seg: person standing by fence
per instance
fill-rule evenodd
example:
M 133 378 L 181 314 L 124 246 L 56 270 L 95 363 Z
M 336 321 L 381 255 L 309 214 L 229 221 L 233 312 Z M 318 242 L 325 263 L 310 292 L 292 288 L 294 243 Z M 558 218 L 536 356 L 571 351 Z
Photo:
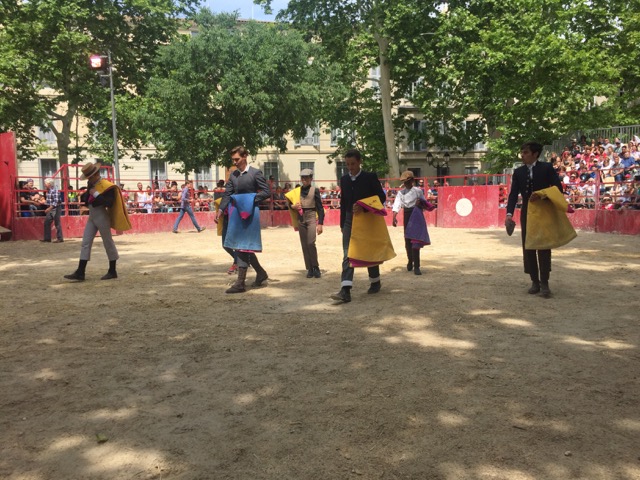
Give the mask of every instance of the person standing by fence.
M 44 182 L 47 189 L 46 194 L 46 203 L 44 229 L 44 237 L 43 242 L 51 242 L 51 224 L 53 223 L 55 227 L 57 240 L 56 243 L 61 243 L 64 241 L 60 218 L 63 204 L 60 190 L 56 188 L 54 179 L 46 178 Z

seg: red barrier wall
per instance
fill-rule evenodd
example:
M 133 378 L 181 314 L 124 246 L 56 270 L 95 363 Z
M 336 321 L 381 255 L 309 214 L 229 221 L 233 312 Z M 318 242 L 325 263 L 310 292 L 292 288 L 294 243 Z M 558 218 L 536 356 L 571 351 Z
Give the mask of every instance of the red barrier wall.
M 497 190 L 491 187 L 443 187 L 442 190 L 451 190 L 440 197 L 438 208 L 431 212 L 425 212 L 428 225 L 449 228 L 480 228 L 503 227 L 506 214 L 505 208 L 497 208 Z M 588 210 L 584 209 L 568 215 L 572 224 L 577 230 L 636 235 L 640 235 L 640 211 L 627 210 L 623 211 Z M 179 213 L 160 213 L 156 214 L 134 214 L 130 216 L 133 229 L 126 233 L 153 233 L 170 231 Z M 13 218 L 13 240 L 31 240 L 43 238 L 44 217 L 19 218 Z M 290 216 L 287 210 L 260 210 L 262 228 L 272 226 L 290 226 Z M 81 237 L 87 216 L 62 216 L 61 221 L 65 238 Z M 211 229 L 215 228 L 215 212 L 195 212 L 196 217 L 201 225 Z M 335 209 L 325 210 L 325 226 L 339 226 L 340 211 Z M 467 199 L 472 208 L 468 215 L 461 215 L 456 209 L 461 199 Z M 195 231 L 189 217 L 185 215 L 179 227 L 180 231 Z M 386 218 L 387 225 L 392 225 L 392 213 L 389 209 Z M 514 215 L 515 222 L 520 223 L 520 212 L 517 208 Z M 402 226 L 403 214 L 398 214 L 398 225 Z M 471 189 L 471 192 L 462 192 L 458 189 Z M 459 209 L 464 214 L 469 210 Z M 483 195 L 482 189 L 489 190 Z
M 479 228 L 496 227 L 500 225 L 497 205 L 500 186 L 462 186 L 460 187 L 439 187 L 438 192 L 438 205 L 437 226 L 447 228 Z
M 17 168 L 15 142 L 15 135 L 10 131 L 9 133 L 0 133 L 0 226 L 13 230 L 13 200 L 11 195 L 13 184 L 17 175 Z

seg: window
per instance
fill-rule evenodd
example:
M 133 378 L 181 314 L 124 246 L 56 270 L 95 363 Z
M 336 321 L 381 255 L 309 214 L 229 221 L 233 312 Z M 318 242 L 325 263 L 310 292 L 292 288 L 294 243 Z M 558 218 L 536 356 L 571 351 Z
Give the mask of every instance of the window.
M 419 167 L 409 167 L 407 170 L 411 171 L 414 175 L 414 177 L 418 178 L 422 176 L 421 173 L 421 168 Z
M 307 127 L 307 131 L 304 138 L 299 138 L 295 140 L 295 146 L 319 146 L 319 129 L 316 127 L 313 128 Z
M 333 128 L 332 130 L 331 128 L 330 139 L 330 146 L 333 147 L 337 147 L 338 145 L 339 140 L 344 137 L 342 130 L 338 128 Z
M 421 120 L 413 120 L 413 134 L 418 138 L 411 141 L 408 147 L 410 151 L 422 151 L 426 150 L 425 140 L 423 139 L 425 127 L 425 121 Z
M 314 176 L 315 178 L 315 173 L 314 166 L 315 162 L 301 161 L 300 164 L 300 171 L 304 170 L 305 169 L 309 169 L 313 171 L 314 172 Z
M 272 175 L 276 185 L 279 181 L 278 162 L 263 162 L 263 174 L 268 181 Z
M 155 182 L 159 183 L 167 179 L 166 165 L 165 162 L 158 160 L 150 160 L 150 175 L 155 187 Z M 158 185 L 161 187 L 163 185 Z
M 210 166 L 205 167 L 200 167 L 195 173 L 195 187 L 198 188 L 201 186 L 206 186 L 211 191 L 214 187 L 213 177 L 212 174 L 212 170 Z
M 478 180 L 476 176 L 479 170 L 479 168 L 475 166 L 465 166 L 465 174 L 466 184 L 469 185 L 476 185 L 478 184 Z
M 39 189 L 44 189 L 44 178 L 52 178 L 58 169 L 58 163 L 56 159 L 50 159 L 40 158 L 40 169 L 41 177 L 43 177 L 39 179 Z M 61 186 L 59 181 L 56 181 L 56 185 L 60 188 Z
M 37 127 L 37 135 L 41 142 L 45 143 L 46 144 L 56 144 L 57 140 L 53 131 L 52 130 L 48 130 L 41 127 Z
M 336 164 L 336 171 L 338 183 L 339 185 L 341 177 L 349 173 L 346 164 L 346 162 L 342 161 L 337 161 Z

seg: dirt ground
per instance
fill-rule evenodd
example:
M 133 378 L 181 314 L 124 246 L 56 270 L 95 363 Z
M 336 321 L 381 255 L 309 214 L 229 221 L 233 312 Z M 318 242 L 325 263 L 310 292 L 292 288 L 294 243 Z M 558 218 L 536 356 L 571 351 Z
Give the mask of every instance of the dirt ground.
M 554 252 L 551 299 L 525 293 L 530 283 L 522 271 L 519 232 L 508 238 L 503 230 L 430 229 L 433 245 L 423 249 L 423 276 L 406 272 L 401 228 L 390 229 L 398 257 L 382 265 L 382 292 L 367 296 L 366 272 L 358 269 L 351 304 L 335 305 L 328 296 L 338 290 L 341 257 L 339 228 L 329 226 L 318 240 L 322 279 L 306 279 L 298 238 L 291 228 L 264 229 L 261 259 L 271 278 L 267 287 L 236 295 L 223 294 L 233 278 L 226 273 L 230 261 L 214 231 L 119 236 L 119 280 L 100 281 L 108 266 L 101 240 L 96 240 L 85 283 L 70 283 L 61 277 L 76 269 L 80 239 L 54 245 L 31 241 L 0 243 L 0 378 L 0 478 L 15 480 L 84 479 L 514 479 L 640 479 L 640 337 L 639 333 L 640 237 L 582 233 L 570 244 Z

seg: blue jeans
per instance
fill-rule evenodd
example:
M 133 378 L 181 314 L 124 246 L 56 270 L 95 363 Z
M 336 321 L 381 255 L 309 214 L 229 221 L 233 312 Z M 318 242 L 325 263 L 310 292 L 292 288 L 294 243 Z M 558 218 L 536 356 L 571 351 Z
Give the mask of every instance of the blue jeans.
M 177 231 L 179 224 L 184 216 L 185 212 L 188 214 L 193 224 L 198 231 L 202 229 L 200 227 L 198 224 L 192 209 L 190 205 L 187 204 L 186 206 L 180 208 L 180 212 L 178 217 L 173 227 L 173 231 Z

